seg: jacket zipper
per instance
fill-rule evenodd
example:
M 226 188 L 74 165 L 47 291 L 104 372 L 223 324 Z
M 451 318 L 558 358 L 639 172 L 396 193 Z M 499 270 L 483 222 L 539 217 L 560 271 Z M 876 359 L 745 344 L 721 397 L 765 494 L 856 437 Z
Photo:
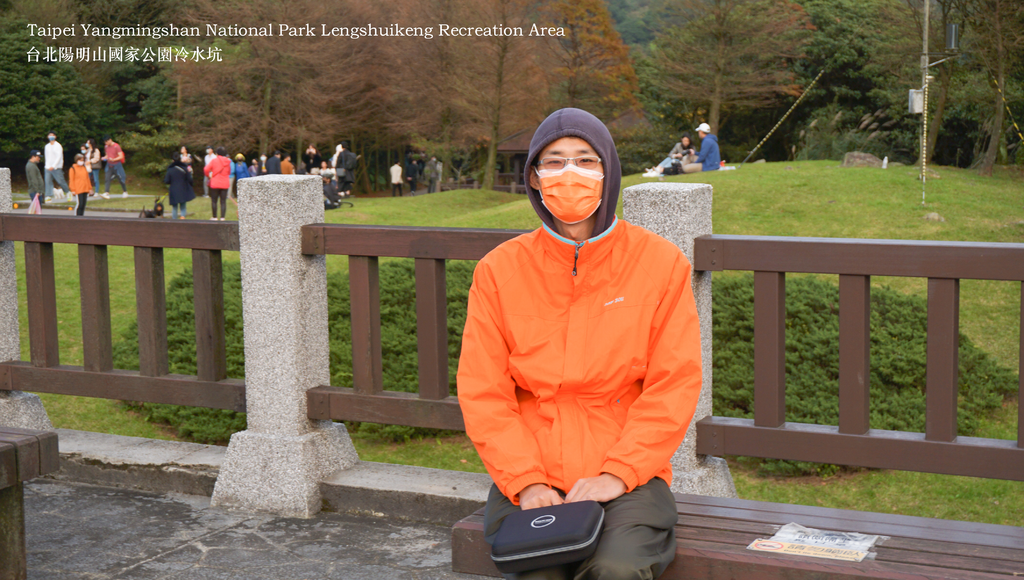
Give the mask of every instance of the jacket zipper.
M 575 245 L 574 266 L 573 265 L 572 275 L 575 277 L 577 274 L 577 264 L 579 255 L 579 251 L 585 242 L 580 242 Z

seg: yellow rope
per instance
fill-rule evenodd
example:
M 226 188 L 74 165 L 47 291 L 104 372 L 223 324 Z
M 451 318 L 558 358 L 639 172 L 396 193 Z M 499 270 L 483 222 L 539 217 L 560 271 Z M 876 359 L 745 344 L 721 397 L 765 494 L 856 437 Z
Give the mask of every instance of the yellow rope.
M 1017 123 L 1011 111 L 1007 100 L 1003 92 L 997 82 L 995 87 L 1000 95 L 1007 112 L 1016 131 L 1023 144 L 1024 144 L 1024 136 L 1021 129 Z
M 807 87 L 797 100 L 780 120 L 762 140 L 755 148 L 751 150 L 740 166 L 742 166 L 772 135 L 788 117 L 810 91 L 811 89 L 824 73 L 827 69 L 827 67 L 822 69 Z

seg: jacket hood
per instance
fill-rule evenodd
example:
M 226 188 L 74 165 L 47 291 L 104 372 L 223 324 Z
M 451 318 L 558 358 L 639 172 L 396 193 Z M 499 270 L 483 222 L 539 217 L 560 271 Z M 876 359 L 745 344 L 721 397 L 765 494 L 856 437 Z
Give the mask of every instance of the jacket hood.
M 555 140 L 564 137 L 578 137 L 588 142 L 602 159 L 605 176 L 603 182 L 602 202 L 597 211 L 597 217 L 592 237 L 596 237 L 607 230 L 614 222 L 621 181 L 621 168 L 614 142 L 606 126 L 594 114 L 575 108 L 565 108 L 554 112 L 545 119 L 537 129 L 531 141 L 524 176 L 528 196 L 537 214 L 548 227 L 554 229 L 555 221 L 551 213 L 542 203 L 540 193 L 530 186 L 530 176 L 533 171 L 535 161 L 543 149 Z

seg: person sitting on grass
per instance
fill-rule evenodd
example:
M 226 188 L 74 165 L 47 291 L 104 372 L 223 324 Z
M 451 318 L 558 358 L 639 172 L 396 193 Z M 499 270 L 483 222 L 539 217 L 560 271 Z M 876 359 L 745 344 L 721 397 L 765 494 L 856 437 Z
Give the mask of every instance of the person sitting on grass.
M 325 209 L 326 210 L 335 209 L 340 207 L 341 199 L 337 185 L 332 180 L 330 175 L 321 175 Z
M 696 130 L 701 140 L 701 150 L 696 160 L 692 163 L 687 164 L 683 166 L 684 173 L 715 171 L 720 169 L 721 165 L 721 160 L 717 137 L 711 133 L 710 126 L 706 123 L 701 123 Z
M 668 157 L 657 165 L 646 170 L 644 177 L 658 177 L 664 175 L 673 175 L 683 173 L 682 168 L 685 164 L 695 162 L 697 157 L 694 149 L 692 140 L 689 132 L 684 132 L 680 139 L 680 142 L 676 143 L 670 152 Z

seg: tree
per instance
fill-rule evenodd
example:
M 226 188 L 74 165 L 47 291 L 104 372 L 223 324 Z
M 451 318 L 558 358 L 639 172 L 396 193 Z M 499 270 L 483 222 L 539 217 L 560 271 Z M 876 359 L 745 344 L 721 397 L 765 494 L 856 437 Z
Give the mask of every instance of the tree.
M 585 109 L 609 121 L 623 111 L 638 106 L 636 95 L 638 88 L 637 76 L 630 62 L 629 51 L 614 28 L 609 12 L 603 0 L 556 0 L 545 5 L 541 12 L 541 21 L 564 29 L 565 37 L 551 37 L 549 47 L 554 60 L 544 64 L 551 74 L 555 99 L 560 106 Z
M 732 108 L 757 107 L 774 103 L 783 95 L 797 95 L 799 90 L 791 70 L 791 61 L 799 57 L 811 29 L 808 17 L 801 7 L 786 0 L 687 0 L 680 6 L 688 18 L 686 25 L 669 29 L 655 40 L 654 54 L 666 88 L 706 107 L 707 120 L 713 132 L 717 132 L 725 114 Z
M 477 145 L 479 132 L 473 128 L 467 116 L 466 107 L 453 97 L 453 90 L 466 70 L 467 59 L 473 60 L 476 56 L 465 49 L 466 39 L 438 35 L 427 41 L 417 38 L 399 39 L 382 47 L 385 59 L 396 65 L 387 82 L 392 113 L 387 116 L 386 126 L 393 134 L 411 137 L 414 146 L 439 159 L 443 167 L 442 180 L 454 169 L 453 161 Z M 416 22 L 428 13 L 438 22 L 464 22 L 467 14 L 475 8 L 475 3 L 468 0 L 424 0 L 413 4 L 398 4 L 395 8 L 403 22 Z
M 459 59 L 463 67 L 451 92 L 458 107 L 464 111 L 470 129 L 475 131 L 481 141 L 486 142 L 486 160 L 484 164 L 482 186 L 486 189 L 493 189 L 497 146 L 499 139 L 517 130 L 528 127 L 543 115 L 547 88 L 544 70 L 536 64 L 536 46 L 529 44 L 529 36 L 500 35 L 475 37 L 457 46 L 461 52 Z M 531 9 L 530 0 L 486 0 L 477 4 L 475 11 L 467 15 L 467 26 L 492 26 L 495 22 L 511 28 L 521 27 L 526 33 L 532 24 L 525 18 Z
M 34 48 L 45 55 L 48 45 L 25 35 L 27 21 L 11 19 L 0 25 L 0 156 L 12 161 L 12 167 L 23 168 L 29 149 L 42 149 L 48 131 L 55 131 L 66 152 L 72 152 L 88 138 L 103 131 L 102 107 L 94 92 L 85 84 L 71 63 L 57 62 L 29 62 L 28 52 Z
M 977 40 L 976 47 L 978 55 L 986 70 L 990 74 L 994 107 L 990 122 L 988 143 L 978 171 L 983 175 L 991 175 L 1004 137 L 1005 110 L 1004 97 L 1007 87 L 1007 76 L 1021 61 L 1021 53 L 1024 49 L 1024 6 L 1011 0 L 975 0 L 976 10 L 971 21 Z
M 303 141 L 331 142 L 338 133 L 356 129 L 374 115 L 379 97 L 372 92 L 375 69 L 371 42 L 352 42 L 326 36 L 293 37 L 276 35 L 272 36 L 247 36 L 236 41 L 216 40 L 216 47 L 221 49 L 223 62 L 177 63 L 173 74 L 182 87 L 185 121 L 193 138 L 207 142 L 224 144 L 240 150 L 267 152 L 294 142 L 300 149 Z M 194 9 L 188 14 L 191 24 L 199 26 L 220 23 L 309 23 L 317 30 L 324 23 L 333 28 L 339 7 L 310 0 L 297 0 L 285 3 L 252 3 L 241 0 L 196 0 Z M 341 7 L 354 21 L 365 20 L 362 4 L 347 2 Z

